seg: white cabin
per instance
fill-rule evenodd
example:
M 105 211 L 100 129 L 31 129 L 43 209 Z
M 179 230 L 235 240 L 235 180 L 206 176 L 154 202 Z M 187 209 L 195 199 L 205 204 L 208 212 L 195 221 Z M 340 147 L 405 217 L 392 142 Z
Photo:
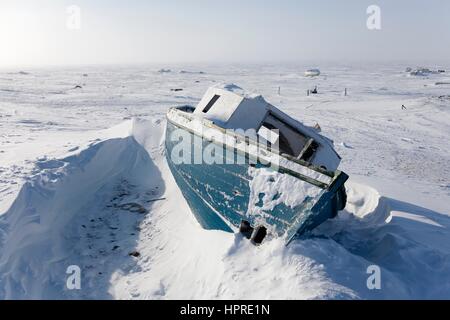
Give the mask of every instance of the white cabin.
M 302 160 L 306 161 L 334 172 L 339 165 L 341 158 L 333 148 L 333 142 L 327 138 L 318 134 L 315 129 L 308 127 L 293 119 L 269 103 L 261 96 L 248 94 L 236 85 L 219 85 L 209 88 L 195 109 L 194 115 L 207 119 L 222 128 L 246 131 L 250 129 L 257 134 L 259 138 L 265 139 L 271 144 L 277 143 L 281 153 Z M 251 139 L 256 136 L 248 134 Z M 277 135 L 274 130 L 278 131 Z

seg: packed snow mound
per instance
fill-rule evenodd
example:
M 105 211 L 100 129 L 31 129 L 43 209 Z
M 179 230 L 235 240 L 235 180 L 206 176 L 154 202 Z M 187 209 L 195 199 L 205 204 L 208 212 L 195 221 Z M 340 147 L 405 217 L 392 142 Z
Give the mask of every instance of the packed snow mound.
M 209 88 L 218 89 L 219 89 L 231 92 L 241 96 L 242 97 L 249 99 L 255 99 L 259 101 L 266 102 L 264 98 L 259 94 L 256 94 L 246 90 L 239 86 L 233 83 L 219 83 Z
M 156 119 L 152 121 L 130 120 L 102 133 L 102 138 L 66 157 L 37 161 L 35 174 L 29 177 L 8 212 L 0 218 L 0 299 L 71 299 L 75 298 L 96 299 L 311 299 L 448 298 L 450 293 L 450 245 L 449 236 L 450 218 L 437 212 L 385 197 L 371 187 L 351 181 L 347 184 L 348 204 L 335 220 L 328 221 L 307 238 L 295 241 L 287 248 L 282 239 L 273 239 L 258 247 L 253 246 L 243 236 L 217 231 L 203 230 L 192 215 L 171 175 L 164 157 L 164 120 Z M 75 264 L 81 268 L 81 290 L 68 290 L 66 268 Z M 369 290 L 367 286 L 367 267 L 377 265 L 381 270 L 382 290 Z
M 132 121 L 128 121 L 123 124 L 110 130 L 110 134 L 118 137 L 94 143 L 78 154 L 64 158 L 37 162 L 36 166 L 39 172 L 25 183 L 12 206 L 0 221 L 1 240 L 0 247 L 0 297 L 9 299 L 22 298 L 33 299 L 70 297 L 70 293 L 66 292 L 64 276 L 70 260 L 77 266 L 88 256 L 102 255 L 101 250 L 95 252 L 94 248 L 104 247 L 109 240 L 111 249 L 117 244 L 113 235 L 116 225 L 121 223 L 112 217 L 104 216 L 102 205 L 115 205 L 119 206 L 124 204 L 105 201 L 109 194 L 121 193 L 122 188 L 132 185 L 140 185 L 152 191 L 149 185 L 157 179 L 158 171 L 153 164 L 143 146 L 136 141 L 139 136 L 139 131 Z M 109 234 L 95 234 L 93 224 L 105 224 Z M 135 190 L 133 197 L 138 197 L 140 190 Z M 98 243 L 90 244 L 90 239 L 97 239 Z M 155 195 L 163 190 L 155 189 Z M 86 238 L 87 242 L 82 240 L 83 234 Z M 133 203 L 140 202 L 134 198 Z M 124 190 L 125 194 L 130 191 Z

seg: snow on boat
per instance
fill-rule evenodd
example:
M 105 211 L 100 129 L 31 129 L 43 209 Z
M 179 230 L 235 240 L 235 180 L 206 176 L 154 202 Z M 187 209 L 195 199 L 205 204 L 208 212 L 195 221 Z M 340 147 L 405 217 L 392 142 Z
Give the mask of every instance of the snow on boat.
M 304 74 L 307 77 L 312 77 L 319 76 L 321 73 L 319 69 L 309 69 L 311 70 L 306 70 Z
M 263 96 L 249 95 L 235 85 L 210 87 L 197 107 L 187 106 L 171 108 L 167 114 L 166 147 L 166 156 L 173 175 L 193 213 L 202 227 L 230 232 L 242 232 L 255 243 L 260 243 L 267 233 L 273 236 L 285 236 L 288 243 L 293 239 L 304 234 L 330 218 L 334 217 L 345 207 L 346 199 L 344 184 L 349 176 L 337 170 L 341 159 L 334 149 L 332 141 L 320 135 L 312 128 L 303 125 L 264 100 Z

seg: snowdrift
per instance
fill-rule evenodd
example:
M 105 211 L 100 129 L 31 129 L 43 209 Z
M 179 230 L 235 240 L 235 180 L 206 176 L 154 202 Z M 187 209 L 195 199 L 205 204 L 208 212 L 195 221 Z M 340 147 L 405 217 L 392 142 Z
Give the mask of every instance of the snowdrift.
M 108 138 L 93 143 L 75 155 L 36 162 L 36 174 L 29 177 L 11 207 L 0 219 L 0 299 L 71 299 L 75 298 L 96 299 L 307 299 L 449 298 L 450 294 L 450 219 L 443 214 L 383 196 L 371 187 L 353 182 L 348 183 L 348 205 L 336 220 L 326 222 L 307 239 L 295 241 L 287 248 L 282 240 L 272 240 L 257 248 L 239 235 L 203 230 L 196 222 L 175 183 L 164 159 L 162 145 L 164 122 L 160 119 L 152 121 L 129 121 L 109 130 Z M 82 271 L 81 290 L 68 290 L 66 268 L 76 264 Z M 367 267 L 378 264 L 382 273 L 381 290 L 369 290 L 367 286 Z
M 113 226 L 121 223 L 120 219 L 105 213 L 104 205 L 110 205 L 109 196 L 119 193 L 126 194 L 130 191 L 123 189 L 133 184 L 137 184 L 145 188 L 158 179 L 158 170 L 153 164 L 146 151 L 127 130 L 132 128 L 131 120 L 127 124 L 116 127 L 117 135 L 129 135 L 123 138 L 115 138 L 93 144 L 76 155 L 61 159 L 37 162 L 36 166 L 40 172 L 24 184 L 16 200 L 6 214 L 1 217 L 0 297 L 9 299 L 22 298 L 61 298 L 70 294 L 65 291 L 66 268 L 72 264 L 81 266 L 88 256 L 98 263 L 106 263 L 101 259 L 102 251 L 109 241 L 111 249 L 116 242 L 112 234 L 117 228 Z M 101 233 L 106 230 L 111 234 Z M 106 226 L 96 226 L 95 223 Z M 99 251 L 95 252 L 94 245 Z

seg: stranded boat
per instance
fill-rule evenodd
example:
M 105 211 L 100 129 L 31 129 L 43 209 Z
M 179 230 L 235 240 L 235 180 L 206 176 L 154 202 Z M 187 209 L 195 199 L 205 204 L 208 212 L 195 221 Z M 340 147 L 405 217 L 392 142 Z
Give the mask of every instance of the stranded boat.
M 266 235 L 286 237 L 287 243 L 311 230 L 328 219 L 334 217 L 345 207 L 346 199 L 344 184 L 349 176 L 337 170 L 341 159 L 334 149 L 332 141 L 321 135 L 314 129 L 301 124 L 267 102 L 260 96 L 246 94 L 242 89 L 234 85 L 212 86 L 196 107 L 186 106 L 171 108 L 167 114 L 166 147 L 166 156 L 173 175 L 198 222 L 206 229 L 213 229 L 231 232 L 241 232 L 255 243 L 260 243 Z

